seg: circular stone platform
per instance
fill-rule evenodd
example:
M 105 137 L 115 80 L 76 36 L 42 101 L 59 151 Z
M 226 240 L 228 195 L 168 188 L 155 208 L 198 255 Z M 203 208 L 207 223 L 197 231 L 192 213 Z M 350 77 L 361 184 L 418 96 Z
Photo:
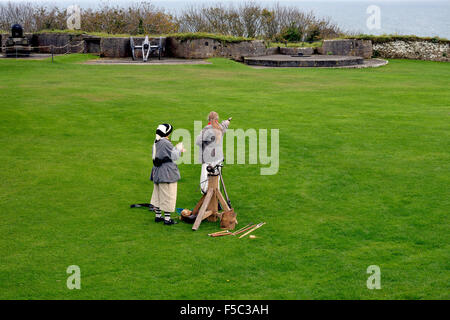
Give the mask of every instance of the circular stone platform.
M 276 67 L 341 67 L 363 65 L 365 60 L 361 57 L 329 55 L 316 55 L 304 56 L 278 55 L 267 55 L 269 56 L 251 57 L 244 58 L 244 62 L 249 65 L 255 66 Z

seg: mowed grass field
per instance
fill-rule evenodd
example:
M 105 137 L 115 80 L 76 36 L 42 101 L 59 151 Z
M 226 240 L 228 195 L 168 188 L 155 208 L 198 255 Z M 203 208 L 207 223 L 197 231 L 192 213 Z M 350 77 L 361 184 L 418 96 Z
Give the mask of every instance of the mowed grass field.
M 254 69 L 225 59 L 211 59 L 212 65 L 122 66 L 86 65 L 81 63 L 92 56 L 75 55 L 56 58 L 55 62 L 0 60 L 0 299 L 449 299 L 450 267 L 449 224 L 450 194 L 450 63 L 392 60 L 387 66 L 374 69 Z M 169 227 L 153 222 L 154 215 L 143 209 L 130 209 L 129 204 L 149 201 L 153 186 L 149 179 L 151 167 L 151 151 L 156 125 L 166 122 L 194 133 L 193 121 L 204 120 L 210 110 L 216 110 L 222 118 L 233 117 L 231 128 L 280 129 L 280 165 L 277 175 L 261 176 L 260 170 L 264 165 L 226 165 L 224 176 L 232 203 L 238 214 L 239 226 L 264 220 L 267 224 L 255 232 L 257 239 L 231 237 L 211 238 L 206 234 L 219 230 L 218 223 L 204 222 L 196 233 L 186 223 Z M 181 164 L 177 207 L 192 208 L 200 197 L 198 186 L 200 165 Z M 81 290 L 70 290 L 66 288 L 67 268 L 70 264 L 81 267 Z M 381 290 L 369 290 L 366 286 L 369 265 L 378 265 L 381 270 Z

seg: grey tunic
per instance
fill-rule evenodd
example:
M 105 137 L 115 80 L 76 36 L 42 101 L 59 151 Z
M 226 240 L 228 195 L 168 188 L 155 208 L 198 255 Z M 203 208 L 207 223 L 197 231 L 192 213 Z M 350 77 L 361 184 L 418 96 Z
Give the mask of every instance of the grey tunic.
M 215 131 L 210 123 L 206 126 L 205 126 L 196 139 L 196 144 L 200 147 L 199 152 L 199 160 L 202 164 L 207 163 L 216 164 L 224 159 L 223 152 L 223 144 L 224 134 L 230 124 L 230 120 L 225 120 L 220 123 L 222 134 L 220 141 L 216 142 Z M 214 142 L 216 143 L 216 147 L 212 149 L 207 147 Z
M 162 138 L 156 142 L 156 156 L 155 158 L 160 160 L 167 159 L 171 159 L 171 161 L 162 163 L 159 167 L 153 166 L 150 179 L 155 183 L 171 183 L 176 182 L 181 179 L 180 175 L 179 170 L 175 162 L 180 156 L 181 152 L 176 148 L 172 144 L 168 139 Z

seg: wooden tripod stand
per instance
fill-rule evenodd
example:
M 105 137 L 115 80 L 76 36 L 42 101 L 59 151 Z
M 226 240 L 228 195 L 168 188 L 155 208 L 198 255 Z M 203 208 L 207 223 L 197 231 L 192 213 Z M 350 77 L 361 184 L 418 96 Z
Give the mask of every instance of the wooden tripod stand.
M 219 175 L 208 174 L 208 188 L 207 193 L 203 195 L 195 207 L 192 212 L 193 215 L 198 215 L 192 228 L 193 230 L 197 230 L 204 219 L 208 218 L 209 221 L 216 221 L 221 216 L 218 212 L 218 203 L 219 201 L 224 211 L 229 211 L 230 208 L 225 200 L 223 196 L 218 188 L 219 182 Z

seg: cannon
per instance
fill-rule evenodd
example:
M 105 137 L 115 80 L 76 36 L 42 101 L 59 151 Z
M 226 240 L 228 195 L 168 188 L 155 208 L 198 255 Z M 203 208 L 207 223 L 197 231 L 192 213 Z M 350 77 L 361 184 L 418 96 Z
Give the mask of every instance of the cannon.
M 162 37 L 159 37 L 159 40 L 154 39 L 150 40 L 148 36 L 146 36 L 141 45 L 136 45 L 134 40 L 133 37 L 130 37 L 130 45 L 132 53 L 132 60 L 136 60 L 137 56 L 136 54 L 139 49 L 140 51 L 141 49 L 143 62 L 147 62 L 148 59 L 151 54 L 155 54 L 157 55 L 159 60 L 161 59 L 161 56 L 164 50 L 163 39 Z
M 29 57 L 32 50 L 29 40 L 25 36 L 24 38 L 23 30 L 22 26 L 18 24 L 14 24 L 11 29 L 11 36 L 6 40 L 5 45 L 5 53 L 6 57 Z

